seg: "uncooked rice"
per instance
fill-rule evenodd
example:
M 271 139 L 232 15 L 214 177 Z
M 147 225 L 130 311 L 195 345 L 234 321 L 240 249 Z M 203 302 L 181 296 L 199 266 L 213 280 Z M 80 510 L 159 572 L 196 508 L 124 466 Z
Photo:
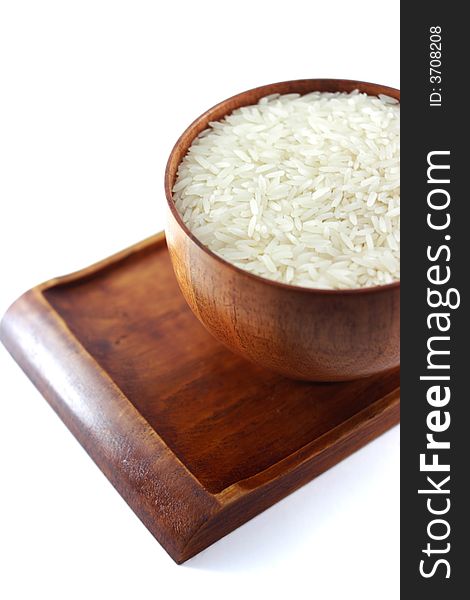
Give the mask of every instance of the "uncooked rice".
M 256 275 L 289 284 L 313 288 L 336 289 L 366 287 L 390 283 L 400 278 L 400 137 L 399 132 L 400 104 L 388 96 L 374 97 L 355 91 L 351 93 L 276 94 L 261 99 L 258 104 L 238 109 L 220 121 L 214 122 L 195 139 L 180 165 L 173 190 L 175 204 L 186 226 L 204 245 L 227 261 Z

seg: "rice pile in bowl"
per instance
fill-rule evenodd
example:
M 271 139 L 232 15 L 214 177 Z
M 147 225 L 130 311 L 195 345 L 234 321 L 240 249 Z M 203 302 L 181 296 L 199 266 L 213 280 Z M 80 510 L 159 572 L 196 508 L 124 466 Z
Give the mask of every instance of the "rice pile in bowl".
M 351 93 L 323 93 L 274 95 L 263 98 L 255 105 L 238 109 L 220 121 L 214 122 L 195 139 L 180 165 L 173 191 L 175 205 L 188 229 L 208 248 L 229 262 L 256 275 L 292 285 L 328 289 L 358 288 L 386 284 L 399 279 L 400 244 L 400 223 L 399 134 L 400 104 L 387 96 L 373 97 L 356 91 Z

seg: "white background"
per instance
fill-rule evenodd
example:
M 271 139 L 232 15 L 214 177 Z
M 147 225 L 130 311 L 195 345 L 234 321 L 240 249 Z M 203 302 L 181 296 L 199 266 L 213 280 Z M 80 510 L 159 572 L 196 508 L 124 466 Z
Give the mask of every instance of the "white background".
M 361 79 L 399 87 L 399 2 L 269 0 L 226 2 L 205 0 L 178 2 L 30 1 L 0 2 L 0 314 L 25 290 L 46 279 L 78 269 L 156 232 L 163 227 L 163 173 L 167 155 L 180 132 L 202 111 L 230 95 L 261 84 L 295 78 L 322 77 Z M 0 596 L 6 600 L 37 599 L 220 598 L 256 598 L 397 599 L 399 574 L 399 435 L 397 427 L 182 566 L 174 564 L 91 461 L 2 347 L 1 349 L 0 488 Z

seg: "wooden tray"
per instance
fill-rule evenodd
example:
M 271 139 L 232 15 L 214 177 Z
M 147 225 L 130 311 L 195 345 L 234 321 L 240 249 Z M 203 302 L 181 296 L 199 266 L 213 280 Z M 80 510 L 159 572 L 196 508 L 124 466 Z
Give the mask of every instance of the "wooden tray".
M 122 496 L 175 561 L 180 564 L 399 422 L 399 372 L 348 383 L 314 384 L 291 381 L 246 362 L 213 339 L 191 313 L 181 295 L 174 278 L 163 234 L 158 235 L 80 272 L 48 282 L 27 292 L 9 309 L 0 326 L 0 337 L 6 347 Z

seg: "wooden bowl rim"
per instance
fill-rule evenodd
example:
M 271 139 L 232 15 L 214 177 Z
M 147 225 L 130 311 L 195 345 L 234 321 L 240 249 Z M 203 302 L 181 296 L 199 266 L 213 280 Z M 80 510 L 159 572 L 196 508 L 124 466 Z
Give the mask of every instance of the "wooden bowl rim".
M 314 85 L 328 83 L 332 84 L 332 91 L 338 91 L 338 87 L 345 86 L 349 88 L 357 83 L 357 89 L 366 88 L 375 88 L 378 94 L 390 95 L 400 101 L 400 90 L 388 86 L 357 80 L 322 78 L 314 79 L 307 79 L 289 80 L 255 87 L 232 96 L 214 105 L 199 116 L 185 129 L 176 142 L 171 151 L 166 165 L 164 178 L 165 194 L 168 206 L 177 223 L 184 233 L 202 250 L 218 262 L 241 275 L 246 276 L 260 283 L 291 291 L 295 290 L 309 294 L 336 295 L 347 295 L 366 294 L 390 291 L 400 288 L 400 280 L 387 284 L 366 287 L 338 289 L 326 289 L 293 285 L 265 278 L 240 268 L 218 255 L 207 247 L 191 232 L 182 219 L 174 203 L 172 189 L 173 185 L 170 179 L 170 171 L 173 164 L 175 155 L 186 137 L 195 130 L 195 135 L 191 136 L 191 143 L 199 135 L 198 126 L 202 121 L 211 122 L 210 116 L 226 106 L 230 106 L 234 101 L 239 107 L 252 105 L 251 101 L 246 104 L 237 104 L 255 92 L 264 95 L 290 92 L 276 92 L 276 87 L 283 87 L 292 84 L 310 84 Z M 228 109 L 224 115 L 214 120 L 220 120 L 236 109 Z

